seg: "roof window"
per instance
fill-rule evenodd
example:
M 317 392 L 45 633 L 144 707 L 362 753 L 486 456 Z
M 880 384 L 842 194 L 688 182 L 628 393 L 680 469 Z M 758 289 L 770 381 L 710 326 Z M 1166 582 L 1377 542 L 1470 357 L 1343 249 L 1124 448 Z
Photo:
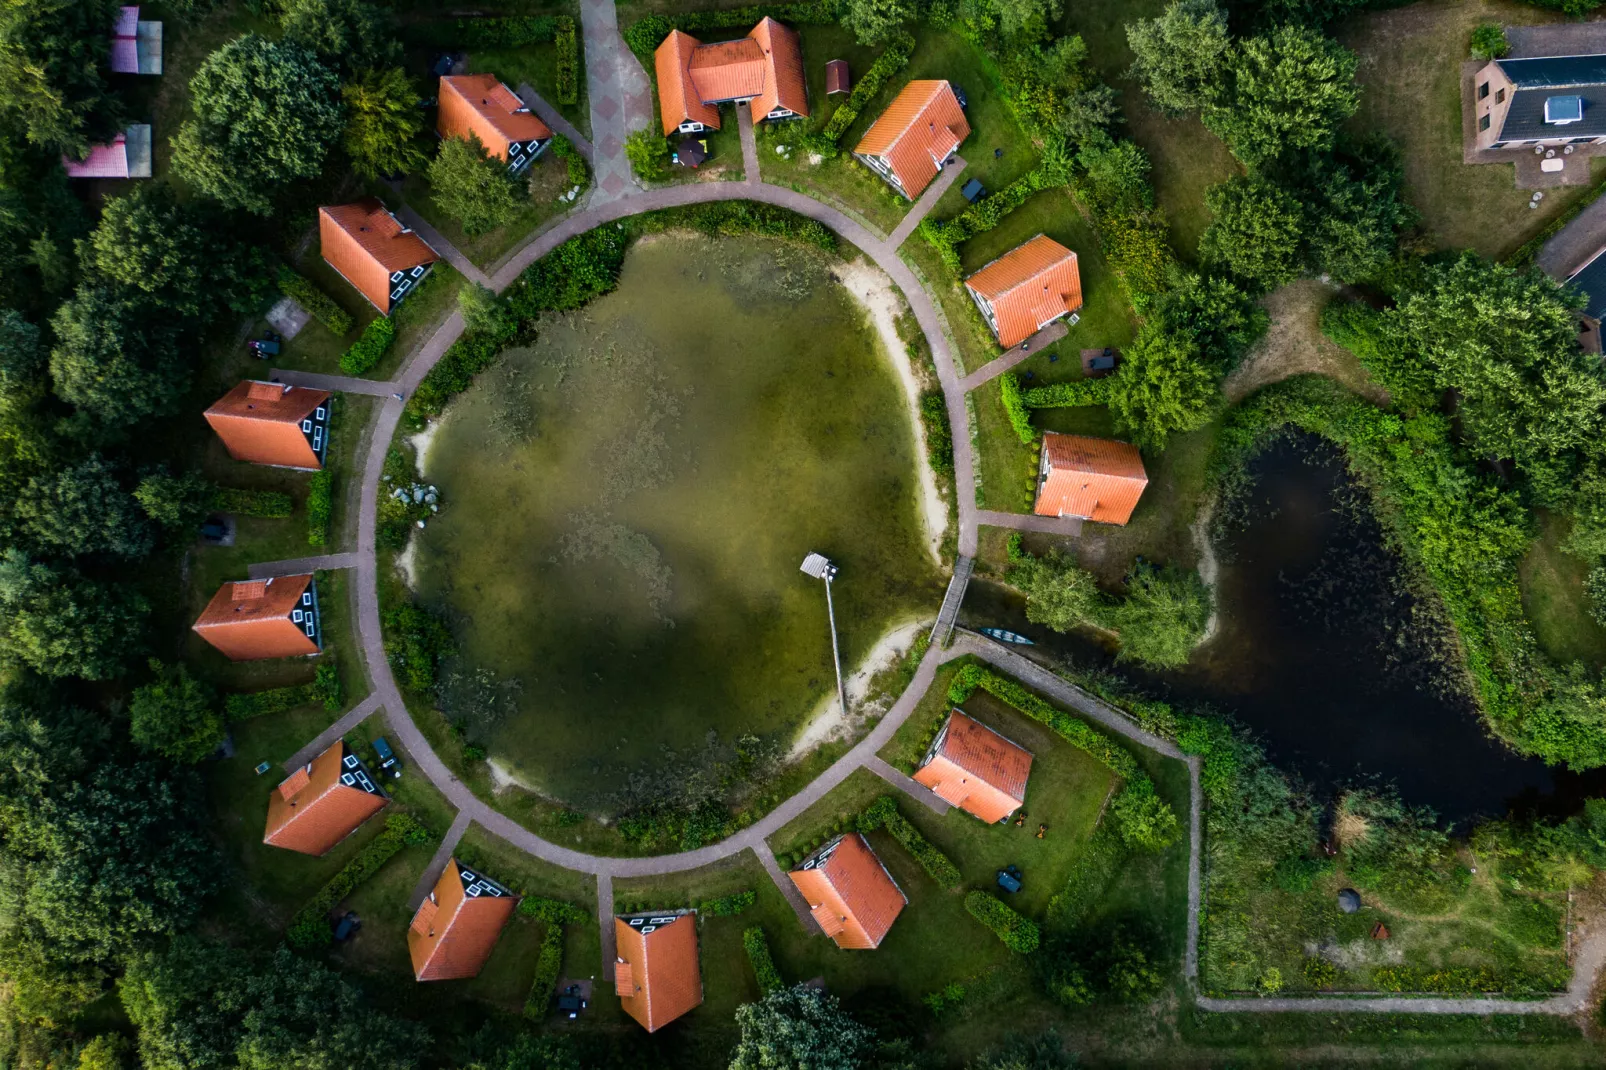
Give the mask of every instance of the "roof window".
M 1580 121 L 1583 116 L 1583 102 L 1581 96 L 1575 95 L 1554 96 L 1546 98 L 1544 106 L 1544 120 L 1546 124 L 1563 125 Z

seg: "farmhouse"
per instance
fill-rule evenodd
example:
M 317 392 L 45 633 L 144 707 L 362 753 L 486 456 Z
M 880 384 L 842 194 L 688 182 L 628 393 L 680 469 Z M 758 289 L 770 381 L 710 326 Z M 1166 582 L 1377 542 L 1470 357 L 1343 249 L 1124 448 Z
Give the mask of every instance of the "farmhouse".
M 756 121 L 809 116 L 800 40 L 795 31 L 766 16 L 744 39 L 705 44 L 679 30 L 672 30 L 654 53 L 662 126 L 665 136 L 678 132 L 691 133 L 720 128 L 718 104 L 749 102 Z
M 438 882 L 415 913 L 408 934 L 409 950 L 417 981 L 465 979 L 477 976 L 494 948 L 502 930 L 517 906 L 517 897 L 496 882 L 460 865 L 455 858 L 449 860 Z
M 227 582 L 221 586 L 191 629 L 234 662 L 320 654 L 322 637 L 314 577 L 310 574 L 265 579 Z
M 908 900 L 860 833 L 840 835 L 814 852 L 789 876 L 810 906 L 812 915 L 825 934 L 845 949 L 876 949 Z
M 356 831 L 368 819 L 387 805 L 389 799 L 355 754 L 350 752 L 340 740 L 305 766 L 294 771 L 271 793 L 263 843 L 319 857 Z
M 264 465 L 309 470 L 322 469 L 328 446 L 329 392 L 277 383 L 243 380 L 205 411 L 205 418 L 235 460 Z
M 1139 451 L 1131 444 L 1110 440 L 1049 432 L 1044 434 L 1035 511 L 1039 516 L 1072 517 L 1123 526 L 1127 523 L 1147 484 L 1147 477 Z
M 76 160 L 66 155 L 62 155 L 62 164 L 69 178 L 106 179 L 123 179 L 150 178 L 152 174 L 152 133 L 149 124 L 134 124 L 105 144 L 92 146 L 84 159 Z
M 913 778 L 951 804 L 990 824 L 1003 821 L 1023 803 L 1032 761 L 1031 753 L 955 708 L 938 734 Z
M 553 132 L 513 91 L 491 74 L 445 75 L 440 80 L 437 132 L 443 139 L 477 137 L 492 157 L 505 161 L 510 172 L 517 174 L 525 170 L 551 142 Z
M 1606 143 L 1606 54 L 1496 59 L 1484 66 L 1474 78 L 1478 150 L 1544 146 L 1548 147 Z
M 136 6 L 122 6 L 114 26 L 108 65 L 113 73 L 144 75 L 161 75 L 163 71 L 163 23 L 158 21 L 143 21 L 139 19 L 140 8 Z
M 345 205 L 319 207 L 320 242 L 323 258 L 382 314 L 388 315 L 394 306 L 424 278 L 432 264 L 441 259 L 423 239 L 396 219 L 377 198 L 371 197 Z
M 953 155 L 971 131 L 959 100 L 947 80 L 918 80 L 909 82 L 866 132 L 853 153 L 907 199 L 915 200 Z
M 615 966 L 615 988 L 624 1010 L 651 1033 L 703 1003 L 695 914 L 683 910 L 614 917 L 617 954 Z
M 1040 234 L 992 261 L 965 280 L 965 287 L 998 341 L 1006 349 L 1026 341 L 1039 330 L 1062 317 L 1070 316 L 1073 325 L 1083 301 L 1076 254 L 1044 235 Z

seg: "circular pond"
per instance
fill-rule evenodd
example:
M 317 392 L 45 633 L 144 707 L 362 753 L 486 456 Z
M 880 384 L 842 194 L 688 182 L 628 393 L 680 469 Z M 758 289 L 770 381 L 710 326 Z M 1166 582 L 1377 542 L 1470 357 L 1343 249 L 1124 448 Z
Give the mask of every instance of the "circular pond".
M 833 714 L 834 683 L 824 590 L 798 570 L 807 551 L 823 551 L 841 567 L 833 591 L 846 671 L 884 651 L 888 633 L 933 610 L 942 593 L 931 544 L 929 479 L 922 478 L 907 378 L 858 299 L 838 278 L 864 283 L 863 267 L 768 239 L 666 235 L 638 241 L 626 260 L 618 289 L 579 311 L 544 322 L 534 345 L 510 352 L 451 405 L 422 446 L 424 473 L 450 504 L 416 539 L 408 560 L 419 599 L 451 620 L 460 648 L 441 689 L 442 710 L 486 748 L 499 774 L 580 808 L 609 813 L 655 803 L 687 804 L 740 790 L 823 732 Z

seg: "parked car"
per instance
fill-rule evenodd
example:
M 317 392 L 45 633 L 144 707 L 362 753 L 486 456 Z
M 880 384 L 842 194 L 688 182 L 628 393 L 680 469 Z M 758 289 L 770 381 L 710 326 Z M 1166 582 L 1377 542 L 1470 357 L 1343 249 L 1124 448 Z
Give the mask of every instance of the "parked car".
M 568 985 L 558 999 L 558 1009 L 571 1020 L 576 1019 L 581 1011 L 588 1007 L 588 1002 L 580 994 L 581 990 L 579 985 Z
M 378 768 L 386 772 L 394 779 L 399 779 L 401 775 L 403 766 L 384 737 L 377 737 L 373 742 L 374 751 L 378 760 Z
M 951 89 L 958 103 L 962 109 L 968 108 L 968 99 L 964 91 L 959 85 L 951 83 Z
M 1014 893 L 1020 891 L 1022 884 L 1021 873 L 1018 867 L 1010 864 L 1007 868 L 997 872 L 997 884 L 1007 892 Z

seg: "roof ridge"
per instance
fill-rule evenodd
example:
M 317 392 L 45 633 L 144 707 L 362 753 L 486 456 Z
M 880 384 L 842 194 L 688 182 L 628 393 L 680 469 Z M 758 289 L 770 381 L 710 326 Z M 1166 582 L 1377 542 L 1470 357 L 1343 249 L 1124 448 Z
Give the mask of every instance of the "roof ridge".
M 888 155 L 901 144 L 904 137 L 918 125 L 919 118 L 941 92 L 941 87 L 949 84 L 943 79 L 931 79 L 935 87 L 931 93 L 920 105 L 919 109 L 909 123 L 890 141 L 885 150 L 876 155 L 883 156 Z M 908 85 L 912 85 L 921 78 L 906 84 L 906 90 Z M 893 103 L 898 99 L 895 97 Z

